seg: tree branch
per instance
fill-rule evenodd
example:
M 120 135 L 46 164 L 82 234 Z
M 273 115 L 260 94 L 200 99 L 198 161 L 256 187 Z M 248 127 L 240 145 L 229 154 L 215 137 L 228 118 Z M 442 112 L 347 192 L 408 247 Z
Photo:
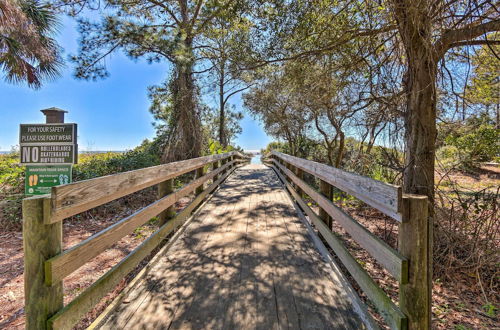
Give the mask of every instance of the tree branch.
M 223 102 L 223 106 L 227 103 L 228 99 L 235 94 L 237 94 L 237 93 L 245 90 L 253 86 L 254 85 L 256 84 L 254 82 L 253 84 L 247 85 L 247 86 L 232 92 L 233 93 L 228 94 L 225 98 Z
M 175 15 L 171 10 L 169 7 L 162 3 L 156 0 L 147 0 L 150 2 L 164 9 L 172 18 L 178 26 L 181 26 L 181 24 L 180 22 Z
M 436 52 L 437 60 L 441 59 L 448 50 L 453 47 L 459 43 L 461 46 L 466 45 L 472 44 L 476 41 L 474 39 L 480 36 L 489 32 L 500 31 L 500 19 L 496 19 L 485 23 L 479 24 L 474 23 L 462 28 L 448 31 L 444 33 L 442 37 L 435 42 L 435 48 Z

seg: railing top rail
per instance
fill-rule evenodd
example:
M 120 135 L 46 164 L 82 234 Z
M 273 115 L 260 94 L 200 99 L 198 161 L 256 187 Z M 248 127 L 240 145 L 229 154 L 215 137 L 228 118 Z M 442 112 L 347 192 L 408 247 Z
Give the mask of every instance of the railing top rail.
M 324 164 L 296 157 L 272 150 L 272 154 L 296 167 L 301 169 L 336 187 L 353 196 L 359 199 L 389 216 L 399 221 L 402 221 L 401 211 L 402 205 L 402 187 L 389 184 L 376 180 L 346 171 Z
M 206 165 L 232 156 L 245 157 L 238 152 L 234 151 L 226 153 L 213 155 L 190 159 L 131 171 L 100 177 L 59 186 L 53 187 L 51 193 L 51 201 L 50 212 L 46 216 L 45 223 L 52 223 L 60 221 L 68 217 L 127 195 L 175 177 L 189 172 Z

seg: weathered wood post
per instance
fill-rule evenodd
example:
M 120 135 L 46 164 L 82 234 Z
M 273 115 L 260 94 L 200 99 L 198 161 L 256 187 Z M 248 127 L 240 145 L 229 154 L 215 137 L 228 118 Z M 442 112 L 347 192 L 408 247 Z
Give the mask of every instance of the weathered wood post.
M 212 166 L 212 170 L 214 171 L 218 169 L 219 167 L 219 161 L 214 161 L 216 162 L 213 162 Z M 213 181 L 219 180 L 218 179 L 220 176 L 220 174 L 218 174 L 214 176 Z
M 302 180 L 304 180 L 303 170 L 297 167 L 295 167 L 295 173 L 298 178 Z M 304 194 L 302 190 L 299 186 L 296 186 L 296 189 L 298 194 L 302 199 L 304 196 Z
M 295 166 L 290 163 L 287 163 L 286 168 L 287 166 L 287 168 L 290 172 L 295 173 Z M 297 186 L 290 178 L 290 183 L 293 188 L 293 189 L 297 191 Z
M 174 178 L 167 180 L 158 184 L 158 199 L 160 199 L 168 195 L 174 191 Z M 165 224 L 168 220 L 172 219 L 175 215 L 175 204 L 170 206 L 164 211 L 159 214 L 159 226 L 161 226 Z
M 404 284 L 400 283 L 399 294 L 400 308 L 408 317 L 410 330 L 420 329 L 431 329 L 432 273 L 432 219 L 428 215 L 428 200 L 426 196 L 410 195 L 403 195 L 403 220 L 399 227 L 399 240 L 398 245 L 400 253 L 404 256 L 409 259 L 409 274 L 408 283 Z
M 331 201 L 333 197 L 333 188 L 329 183 L 324 181 L 320 179 L 320 193 Z M 332 229 L 332 220 L 328 213 L 323 209 L 320 206 L 319 211 L 319 218 L 326 224 L 327 224 L 330 229 Z
M 24 265 L 24 285 L 25 301 L 26 329 L 46 329 L 48 319 L 63 307 L 63 285 L 62 281 L 49 286 L 45 284 L 45 261 L 61 253 L 62 249 L 62 221 L 52 224 L 44 224 L 44 218 L 50 213 L 50 197 L 43 195 L 24 199 L 22 203 L 23 225 Z
M 225 165 L 227 162 L 227 158 L 225 158 L 221 160 L 221 167 Z M 227 170 L 225 169 L 221 172 L 221 176 L 225 174 Z
M 199 178 L 205 175 L 205 166 L 202 166 L 196 170 L 196 178 Z M 204 183 L 197 187 L 195 191 L 195 195 L 199 195 L 200 194 L 204 191 L 205 187 L 205 183 Z

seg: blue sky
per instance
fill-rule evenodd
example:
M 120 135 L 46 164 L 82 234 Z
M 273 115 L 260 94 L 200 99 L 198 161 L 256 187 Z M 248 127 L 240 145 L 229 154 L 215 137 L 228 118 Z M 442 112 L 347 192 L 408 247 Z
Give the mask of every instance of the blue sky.
M 71 63 L 67 63 L 61 75 L 56 81 L 46 82 L 40 90 L 33 90 L 21 85 L 11 85 L 0 79 L 0 151 L 6 151 L 18 144 L 18 131 L 20 123 L 40 123 L 45 121 L 43 115 L 39 110 L 54 106 L 69 111 L 66 115 L 66 122 L 78 122 L 78 141 L 80 150 L 124 150 L 136 147 L 143 139 L 154 137 L 155 133 L 151 124 L 153 119 L 148 110 L 147 86 L 157 84 L 163 81 L 169 72 L 169 67 L 167 63 L 149 65 L 144 61 L 133 61 L 120 54 L 115 54 L 106 62 L 111 76 L 97 82 L 77 80 L 72 76 L 73 68 Z M 241 123 L 244 132 L 234 142 L 246 150 L 260 149 L 266 146 L 271 140 L 264 132 L 259 122 L 246 114 Z M 62 18 L 62 26 L 57 39 L 65 51 L 64 58 L 77 52 L 79 34 L 75 29 L 76 23 L 70 18 Z M 241 99 L 238 94 L 229 101 L 241 109 Z

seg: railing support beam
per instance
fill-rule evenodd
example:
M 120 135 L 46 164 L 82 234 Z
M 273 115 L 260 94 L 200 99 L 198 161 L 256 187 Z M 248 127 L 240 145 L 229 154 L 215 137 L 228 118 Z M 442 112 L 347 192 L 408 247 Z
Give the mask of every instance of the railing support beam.
M 196 170 L 196 178 L 200 178 L 204 176 L 205 174 L 205 166 L 202 166 Z M 196 196 L 201 194 L 204 191 L 205 187 L 205 183 L 202 184 L 196 188 L 195 193 Z
M 22 207 L 23 211 L 23 233 L 24 255 L 24 285 L 25 299 L 26 329 L 47 329 L 47 319 L 53 315 L 63 307 L 63 285 L 62 281 L 49 286 L 45 284 L 44 268 L 45 261 L 61 253 L 62 249 L 62 221 L 52 224 L 44 224 L 44 215 L 50 211 L 50 198 L 41 196 L 24 199 Z
M 213 163 L 212 166 L 212 170 L 214 170 L 215 171 L 218 167 L 219 169 L 219 161 L 217 161 Z M 213 180 L 214 181 L 216 181 L 220 176 L 221 175 L 216 175 Z
M 304 180 L 303 170 L 297 167 L 295 167 L 295 173 L 298 178 L 302 180 Z M 304 197 L 304 193 L 302 189 L 298 186 L 297 187 L 297 191 L 298 195 L 302 198 Z
M 333 197 L 333 187 L 328 183 L 320 179 L 320 193 L 331 201 Z M 331 230 L 332 228 L 332 219 L 326 211 L 320 207 L 319 210 L 319 217 Z
M 399 240 L 398 245 L 400 253 L 404 256 L 409 259 L 409 276 L 407 284 L 400 284 L 399 294 L 400 306 L 401 310 L 408 316 L 409 322 L 409 329 L 414 330 L 431 329 L 432 271 L 432 219 L 428 215 L 428 200 L 426 196 L 408 195 L 403 195 L 403 221 L 399 226 Z
M 158 199 L 160 199 L 166 196 L 174 191 L 174 178 L 167 180 L 158 184 Z M 164 225 L 167 221 L 171 219 L 175 216 L 175 212 L 174 205 L 170 205 L 166 210 L 159 214 L 159 226 L 160 226 Z

